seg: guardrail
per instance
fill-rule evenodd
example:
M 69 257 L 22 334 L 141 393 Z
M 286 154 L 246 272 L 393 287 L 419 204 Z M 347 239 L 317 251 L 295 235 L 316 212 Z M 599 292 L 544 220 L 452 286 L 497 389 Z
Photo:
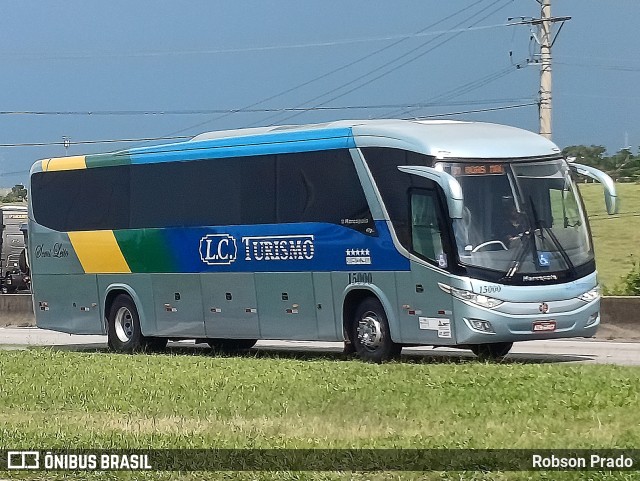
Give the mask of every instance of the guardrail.
M 31 326 L 35 325 L 35 320 L 33 312 L 33 307 L 31 294 L 2 294 L 0 297 L 0 326 Z
M 640 297 L 607 296 L 602 299 L 601 310 L 601 325 L 596 336 L 597 339 L 610 340 L 640 341 Z M 32 302 L 30 294 L 6 294 L 0 296 L 0 326 L 31 326 L 35 325 Z
M 640 297 L 607 296 L 602 298 L 601 309 L 601 325 L 596 336 L 599 339 L 612 339 L 632 341 L 640 341 Z

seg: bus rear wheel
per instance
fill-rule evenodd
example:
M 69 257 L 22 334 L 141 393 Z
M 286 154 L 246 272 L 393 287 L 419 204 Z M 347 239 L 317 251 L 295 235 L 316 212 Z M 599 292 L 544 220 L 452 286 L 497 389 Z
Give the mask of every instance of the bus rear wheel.
M 145 340 L 141 332 L 139 317 L 136 306 L 132 299 L 127 294 L 120 294 L 114 300 L 109 311 L 107 331 L 108 339 L 108 345 L 111 350 L 124 353 L 131 353 L 144 350 L 145 346 Z
M 490 361 L 500 360 L 507 355 L 513 346 L 513 342 L 502 342 L 498 343 L 494 343 L 473 345 L 471 347 L 472 352 L 482 360 L 492 360 Z
M 365 361 L 379 363 L 385 362 L 398 357 L 402 349 L 402 345 L 395 343 L 391 338 L 388 320 L 383 307 L 379 300 L 370 296 L 361 302 L 356 310 L 352 324 L 351 335 L 351 340 L 358 356 Z

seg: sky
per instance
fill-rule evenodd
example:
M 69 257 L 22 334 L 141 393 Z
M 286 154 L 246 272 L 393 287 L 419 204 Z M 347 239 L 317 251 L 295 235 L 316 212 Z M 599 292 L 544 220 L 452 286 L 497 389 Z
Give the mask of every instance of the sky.
M 301 124 L 343 119 L 382 118 L 436 118 L 496 122 L 538 131 L 539 66 L 535 64 L 537 50 L 530 25 L 511 25 L 521 19 L 541 16 L 538 0 L 270 0 L 156 0 L 62 1 L 3 0 L 0 18 L 0 188 L 28 182 L 30 164 L 41 158 L 106 152 L 186 138 L 208 131 L 281 124 Z M 552 16 L 572 18 L 561 29 L 553 48 L 553 139 L 561 148 L 571 145 L 604 145 L 610 155 L 627 146 L 636 154 L 640 143 L 640 38 L 638 34 L 639 0 L 552 0 Z

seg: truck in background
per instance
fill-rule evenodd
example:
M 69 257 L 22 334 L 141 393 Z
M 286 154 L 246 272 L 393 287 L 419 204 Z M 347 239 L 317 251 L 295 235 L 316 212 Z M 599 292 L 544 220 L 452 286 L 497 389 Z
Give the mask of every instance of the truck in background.
M 29 289 L 28 275 L 25 271 L 25 261 L 26 257 L 24 232 L 20 229 L 28 220 L 27 205 L 19 205 L 9 204 L 0 206 L 0 210 L 2 217 L 2 221 L 0 241 L 0 290 L 4 293 L 11 293 L 21 290 Z

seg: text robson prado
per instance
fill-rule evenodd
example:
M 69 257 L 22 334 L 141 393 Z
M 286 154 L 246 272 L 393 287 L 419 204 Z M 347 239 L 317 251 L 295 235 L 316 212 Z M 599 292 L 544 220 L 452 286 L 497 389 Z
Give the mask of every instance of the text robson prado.
M 558 468 L 581 469 L 628 469 L 634 467 L 634 459 L 623 455 L 616 457 L 605 457 L 595 454 L 585 457 L 578 456 L 574 457 L 560 457 L 553 455 L 545 456 L 534 454 L 532 457 L 532 468 Z

